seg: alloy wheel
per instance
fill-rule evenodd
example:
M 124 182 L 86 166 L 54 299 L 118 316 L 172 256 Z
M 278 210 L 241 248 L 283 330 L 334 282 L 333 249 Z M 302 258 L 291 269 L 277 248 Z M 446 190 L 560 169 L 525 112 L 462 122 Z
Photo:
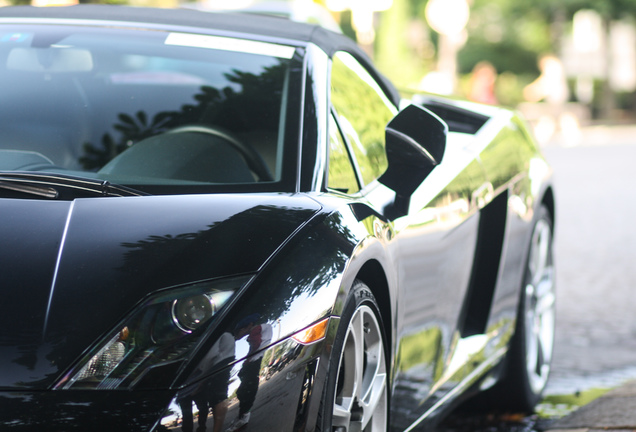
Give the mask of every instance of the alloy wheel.
M 555 306 L 556 302 L 555 287 L 555 275 L 552 257 L 552 232 L 550 224 L 545 219 L 540 219 L 535 227 L 533 234 L 528 265 L 528 282 L 525 288 L 525 327 L 526 365 L 530 386 L 535 393 L 541 392 L 546 384 L 550 369 L 555 329 Z
M 377 432 L 386 430 L 387 416 L 387 380 L 384 342 L 380 326 L 373 311 L 369 306 L 361 305 L 355 311 L 348 326 L 340 359 L 334 402 L 332 425 L 334 432 Z

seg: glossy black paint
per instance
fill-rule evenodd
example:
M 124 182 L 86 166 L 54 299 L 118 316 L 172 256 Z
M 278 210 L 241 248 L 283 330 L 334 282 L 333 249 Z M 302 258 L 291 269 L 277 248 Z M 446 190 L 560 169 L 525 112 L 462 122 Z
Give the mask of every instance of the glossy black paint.
M 12 391 L 0 391 L 0 404 L 2 411 L 0 426 L 3 430 L 26 432 L 41 430 L 60 432 L 67 431 L 104 430 L 129 431 L 151 430 L 163 413 L 172 393 L 164 391 L 114 392 L 75 391 L 70 392 Z
M 226 393 L 215 416 L 227 426 L 238 417 L 240 402 L 236 396 L 245 365 L 258 364 L 253 415 L 261 430 L 314 430 L 333 342 L 346 294 L 356 279 L 366 282 L 378 300 L 388 340 L 387 361 L 390 371 L 391 431 L 426 424 L 455 403 L 466 389 L 474 389 L 496 375 L 512 333 L 534 212 L 542 202 L 554 211 L 549 168 L 518 117 L 505 110 L 431 99 L 423 102 L 451 126 L 443 151 L 434 151 L 438 163 L 408 188 L 409 200 L 394 212 L 397 185 L 373 183 L 355 197 L 325 189 L 328 156 L 328 54 L 305 40 L 295 55 L 304 54 L 303 74 L 302 105 L 296 112 L 299 155 L 285 155 L 297 175 L 295 193 L 210 194 L 78 199 L 71 201 L 0 198 L 0 283 L 2 298 L 0 312 L 0 431 L 65 430 L 155 431 L 181 430 L 191 417 L 195 428 L 203 388 Z M 158 381 L 171 383 L 152 390 L 51 390 L 91 347 L 149 295 L 163 289 L 240 274 L 255 276 L 221 311 L 187 361 L 175 365 Z M 238 330 L 247 317 L 256 316 L 257 324 L 271 328 L 271 341 L 255 353 Z M 325 338 L 305 345 L 292 336 L 325 318 L 330 318 Z M 278 37 L 259 35 L 257 39 L 281 41 Z M 209 431 L 215 419 L 205 419 Z
M 400 112 L 386 127 L 386 150 L 388 162 L 388 168 L 378 181 L 396 192 L 395 202 L 387 211 L 387 216 L 393 219 L 408 214 L 411 195 L 421 184 L 434 168 L 442 162 L 446 146 L 448 127 L 441 119 L 424 108 L 414 105 L 410 105 Z
M 266 350 L 261 359 L 257 359 L 258 369 L 258 384 L 254 391 L 255 402 L 251 412 L 250 423 L 257 424 L 261 430 L 303 430 L 310 428 L 318 408 L 326 370 L 319 362 L 319 358 L 328 355 L 327 346 L 324 342 L 307 345 L 300 344 L 292 339 L 284 339 Z M 191 423 L 196 431 L 198 425 L 205 424 L 208 431 L 220 426 L 227 427 L 237 418 L 240 402 L 236 394 L 244 378 L 242 372 L 254 359 L 249 357 L 243 361 L 227 366 L 206 379 L 179 391 L 170 403 L 156 430 L 169 430 L 180 427 L 187 431 Z M 228 398 L 218 404 L 208 403 L 214 415 L 205 416 L 205 393 L 219 388 L 228 392 Z M 329 326 L 333 329 L 338 324 L 335 318 Z M 272 409 L 276 409 L 276 415 L 272 415 Z
M 9 336 L 3 336 L 0 347 L 4 373 L 0 377 L 0 388 L 47 388 L 98 338 L 151 292 L 192 282 L 257 271 L 269 257 L 290 235 L 320 208 L 308 198 L 277 195 L 245 196 L 216 196 L 175 196 L 132 198 L 101 198 L 63 202 L 3 200 L 2 226 L 6 233 L 0 260 L 7 265 L 2 272 L 2 287 L 16 287 L 7 294 L 10 300 L 1 304 L 4 328 L 14 329 Z M 242 247 L 225 249 L 231 243 Z

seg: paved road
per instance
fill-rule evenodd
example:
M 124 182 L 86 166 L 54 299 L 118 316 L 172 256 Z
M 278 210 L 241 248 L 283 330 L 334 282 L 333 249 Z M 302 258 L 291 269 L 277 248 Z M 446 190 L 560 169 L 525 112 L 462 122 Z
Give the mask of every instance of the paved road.
M 550 395 L 565 395 L 596 388 L 611 388 L 636 377 L 636 127 L 585 130 L 577 147 L 564 140 L 553 142 L 543 149 L 554 169 L 557 192 L 557 236 L 556 240 L 557 280 L 557 330 L 552 372 L 546 393 Z M 522 420 L 485 416 L 451 416 L 441 428 L 440 432 L 475 431 L 501 432 L 542 430 L 546 428 L 589 430 L 632 424 L 636 391 L 636 383 L 626 389 L 624 387 L 614 392 L 627 392 L 626 398 L 612 393 L 554 424 L 531 417 Z
M 618 385 L 623 379 L 636 377 L 636 128 L 600 131 L 595 130 L 584 135 L 582 145 L 571 147 L 550 144 L 543 150 L 554 168 L 557 187 L 557 231 L 556 256 L 558 268 L 557 331 L 552 377 L 547 393 L 562 394 L 595 387 Z

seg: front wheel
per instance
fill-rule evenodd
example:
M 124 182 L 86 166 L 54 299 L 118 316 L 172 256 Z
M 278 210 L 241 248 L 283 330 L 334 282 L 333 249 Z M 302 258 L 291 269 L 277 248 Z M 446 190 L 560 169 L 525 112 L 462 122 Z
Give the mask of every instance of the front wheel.
M 345 305 L 330 361 L 327 381 L 321 409 L 321 415 L 317 430 L 321 431 L 344 432 L 357 431 L 374 432 L 387 431 L 388 407 L 386 353 L 386 344 L 378 306 L 370 289 L 361 282 L 357 281 L 352 288 Z

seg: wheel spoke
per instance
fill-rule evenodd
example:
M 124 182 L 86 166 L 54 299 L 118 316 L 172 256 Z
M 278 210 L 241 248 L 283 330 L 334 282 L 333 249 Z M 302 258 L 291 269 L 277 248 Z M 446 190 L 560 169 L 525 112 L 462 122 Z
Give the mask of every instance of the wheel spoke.
M 549 312 L 553 310 L 555 306 L 556 298 L 554 290 L 554 271 L 553 266 L 545 267 L 544 273 L 536 287 L 537 309 L 538 314 L 541 315 L 546 312 Z
M 536 369 L 537 356 L 538 348 L 538 338 L 536 332 L 536 318 L 534 309 L 529 309 L 526 313 L 525 319 L 526 327 L 526 351 L 527 367 L 528 371 L 532 371 Z
M 530 265 L 530 269 L 532 276 L 531 283 L 537 285 L 543 276 L 550 257 L 551 234 L 549 225 L 545 221 L 541 220 L 537 224 L 533 235 Z
M 385 408 L 381 405 L 385 403 L 386 381 L 386 374 L 375 374 L 371 387 L 370 387 L 368 394 L 368 398 L 363 403 L 363 417 L 361 420 L 363 430 L 366 428 L 370 421 L 374 419 L 378 412 Z
M 351 421 L 351 412 L 346 408 L 342 405 L 337 403 L 334 405 L 333 414 L 332 425 L 334 429 L 339 428 L 338 430 L 347 431 L 349 430 L 348 427 Z
M 535 392 L 539 392 L 545 385 L 550 367 L 554 334 L 554 319 L 556 298 L 554 288 L 554 268 L 552 264 L 552 242 L 551 227 L 546 220 L 541 219 L 537 223 L 533 233 L 528 263 L 528 283 L 526 287 L 525 304 L 525 327 L 526 367 L 531 386 Z
M 553 347 L 554 339 L 554 332 L 555 322 L 553 308 L 551 313 L 543 313 L 541 320 L 541 325 L 539 337 L 540 347 L 544 359 L 543 363 L 549 365 L 552 358 Z
M 364 361 L 364 338 L 365 334 L 364 321 L 364 315 L 361 313 L 357 313 L 353 318 L 351 325 L 351 334 L 353 338 L 355 352 L 354 356 L 355 360 L 355 368 L 354 372 L 355 376 L 354 383 L 355 381 L 353 396 L 358 400 L 360 399 L 364 390 L 363 387 Z
M 386 427 L 387 411 L 387 385 L 386 364 L 380 326 L 372 310 L 367 306 L 361 306 L 354 313 L 349 323 L 341 358 L 339 381 L 341 390 L 336 396 L 332 425 L 334 430 L 351 432 L 356 431 L 376 432 L 384 431 Z

